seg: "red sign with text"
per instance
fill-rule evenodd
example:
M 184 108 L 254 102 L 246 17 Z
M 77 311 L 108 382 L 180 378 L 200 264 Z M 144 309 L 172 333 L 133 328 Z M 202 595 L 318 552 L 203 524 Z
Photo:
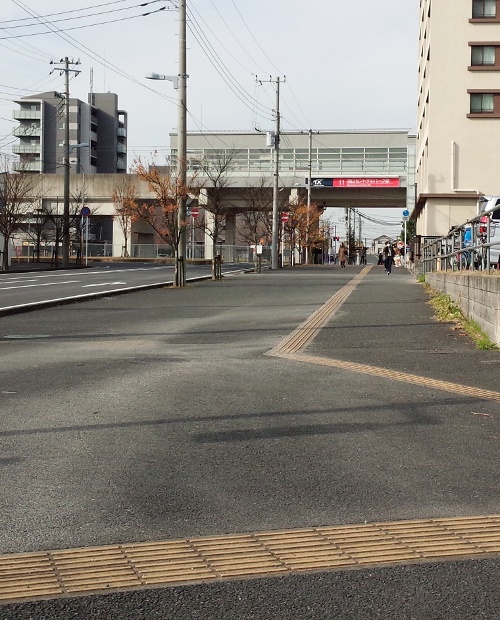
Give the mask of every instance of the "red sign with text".
M 339 178 L 333 179 L 333 187 L 357 188 L 358 187 L 364 188 L 385 187 L 400 187 L 400 182 L 399 178 L 366 178 L 362 177 L 358 178 L 352 177 L 354 178 Z
M 399 177 L 347 177 L 343 178 L 316 178 L 311 180 L 311 187 L 326 187 L 349 188 L 395 188 L 400 187 L 400 181 Z M 306 183 L 308 182 L 306 178 Z

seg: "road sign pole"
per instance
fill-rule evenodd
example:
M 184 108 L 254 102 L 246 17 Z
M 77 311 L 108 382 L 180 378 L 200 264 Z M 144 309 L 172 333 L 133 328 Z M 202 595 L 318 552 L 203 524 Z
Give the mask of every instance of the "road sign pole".
M 408 265 L 407 264 L 407 223 L 409 216 L 409 212 L 406 208 L 403 212 L 404 232 L 404 266 Z

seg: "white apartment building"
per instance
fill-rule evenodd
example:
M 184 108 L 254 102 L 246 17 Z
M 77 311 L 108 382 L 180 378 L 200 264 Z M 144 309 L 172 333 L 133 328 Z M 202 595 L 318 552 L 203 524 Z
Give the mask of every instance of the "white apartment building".
M 446 234 L 452 226 L 461 224 L 478 213 L 478 196 L 485 194 L 500 195 L 500 0 L 420 0 L 420 51 L 416 170 L 417 186 L 417 200 L 414 215 L 417 219 L 417 235 L 428 236 Z

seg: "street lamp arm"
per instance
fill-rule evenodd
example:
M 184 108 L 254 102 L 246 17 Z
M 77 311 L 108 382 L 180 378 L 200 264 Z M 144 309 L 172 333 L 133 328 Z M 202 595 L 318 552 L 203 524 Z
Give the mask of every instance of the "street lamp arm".
M 155 73 L 151 73 L 147 75 L 146 74 L 146 79 L 157 80 L 164 80 L 171 81 L 173 84 L 173 88 L 178 91 L 179 85 L 179 75 L 173 76 Z

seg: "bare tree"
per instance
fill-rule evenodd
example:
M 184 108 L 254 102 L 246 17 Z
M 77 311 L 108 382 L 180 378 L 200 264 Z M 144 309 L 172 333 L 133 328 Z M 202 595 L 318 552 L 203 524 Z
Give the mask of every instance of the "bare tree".
M 234 206 L 229 201 L 232 190 L 230 176 L 238 150 L 220 150 L 201 162 L 201 169 L 207 180 L 204 186 L 207 192 L 207 201 L 204 206 L 205 216 L 201 227 L 212 240 L 212 279 L 219 279 L 221 275 L 218 263 L 217 252 L 217 245 L 226 226 L 226 220 L 228 213 L 235 211 Z M 209 213 L 211 217 L 205 215 Z
M 89 207 L 89 197 L 85 183 L 85 178 L 83 175 L 83 181 L 81 186 L 71 194 L 69 221 L 70 227 L 70 240 L 78 247 L 77 256 L 77 262 L 83 264 L 84 248 L 84 221 L 87 228 L 89 225 L 89 216 L 82 216 L 82 211 L 85 207 Z M 98 208 L 94 207 L 90 210 L 92 215 L 96 214 Z
M 49 222 L 49 218 L 46 212 L 41 208 L 36 208 L 33 213 L 31 220 L 27 229 L 25 228 L 24 233 L 30 243 L 33 243 L 34 247 L 34 254 L 33 258 L 36 259 L 36 262 L 40 262 L 41 247 L 42 243 L 49 241 L 50 235 L 50 231 L 48 226 Z
M 122 231 L 124 240 L 122 256 L 129 257 L 128 248 L 128 244 L 131 233 L 131 223 L 132 219 L 131 214 L 133 211 L 133 206 L 136 202 L 136 189 L 127 175 L 121 175 L 120 179 L 113 190 L 112 198 L 115 206 L 116 214 L 116 218 Z
M 186 267 L 179 264 L 179 243 L 182 234 L 186 232 L 189 226 L 188 218 L 183 221 L 179 221 L 178 214 L 178 202 L 180 197 L 197 194 L 199 190 L 195 183 L 195 178 L 190 179 L 187 185 L 182 184 L 177 177 L 173 177 L 169 172 L 161 174 L 155 164 L 146 166 L 138 159 L 134 164 L 134 171 L 142 181 L 146 182 L 149 189 L 155 197 L 152 201 L 139 202 L 135 200 L 127 204 L 127 212 L 133 220 L 142 220 L 149 224 L 161 239 L 174 250 L 175 258 L 175 281 L 180 282 L 179 271 Z
M 320 217 L 323 210 L 314 204 L 307 206 L 304 201 L 300 200 L 297 204 L 290 205 L 289 218 L 285 226 L 285 233 L 290 241 L 292 257 L 296 251 L 301 253 L 306 246 L 308 250 L 307 255 L 309 260 L 312 254 L 311 250 L 317 247 L 323 243 L 323 236 L 319 226 Z
M 8 255 L 9 243 L 14 233 L 20 228 L 22 223 L 40 202 L 41 198 L 41 183 L 40 176 L 27 171 L 27 165 L 18 163 L 18 172 L 12 172 L 7 157 L 3 156 L 0 159 L 0 233 L 3 237 L 2 264 L 2 269 L 7 271 L 9 266 Z
M 271 242 L 272 236 L 272 211 L 273 191 L 266 178 L 261 177 L 256 185 L 247 185 L 244 194 L 244 209 L 242 213 L 237 230 L 239 238 L 254 246 L 267 244 Z

